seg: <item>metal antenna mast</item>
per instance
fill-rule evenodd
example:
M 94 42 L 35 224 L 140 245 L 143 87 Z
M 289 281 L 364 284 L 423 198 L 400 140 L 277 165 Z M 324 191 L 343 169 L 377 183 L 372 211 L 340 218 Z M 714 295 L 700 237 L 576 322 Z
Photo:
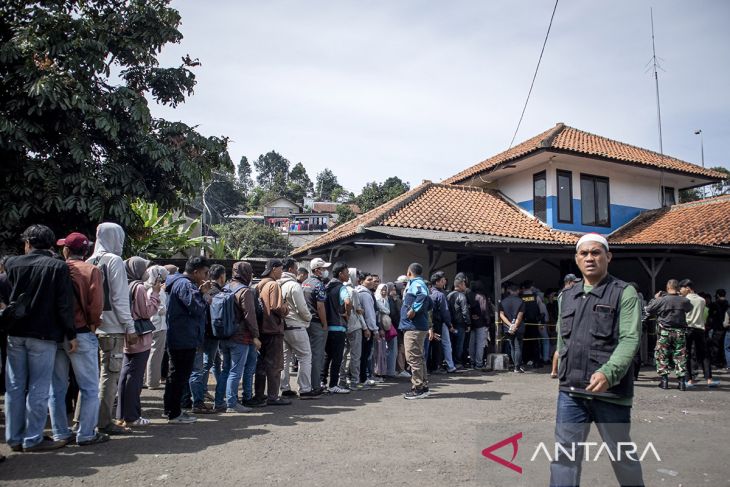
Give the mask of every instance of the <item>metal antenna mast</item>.
M 661 116 L 660 101 L 658 77 L 658 73 L 657 68 L 661 69 L 657 62 L 657 59 L 655 47 L 654 24 L 653 19 L 653 9 L 650 8 L 652 40 L 652 47 L 653 57 L 652 55 L 653 72 L 655 80 L 658 125 L 659 141 L 660 152 L 663 156 L 663 148 L 662 127 Z

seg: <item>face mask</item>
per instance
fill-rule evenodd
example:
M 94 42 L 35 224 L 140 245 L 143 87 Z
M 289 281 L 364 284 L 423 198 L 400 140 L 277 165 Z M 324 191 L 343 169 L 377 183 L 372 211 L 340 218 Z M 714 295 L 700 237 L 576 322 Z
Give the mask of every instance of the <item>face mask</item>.
M 323 279 L 327 279 L 329 276 L 329 272 L 328 270 L 324 270 L 322 273 L 322 277 Z

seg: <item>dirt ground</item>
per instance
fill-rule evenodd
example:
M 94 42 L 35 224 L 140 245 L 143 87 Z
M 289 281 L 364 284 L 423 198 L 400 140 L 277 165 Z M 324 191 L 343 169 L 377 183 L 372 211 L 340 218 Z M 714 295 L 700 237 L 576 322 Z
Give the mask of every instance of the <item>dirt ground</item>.
M 528 466 L 535 441 L 552 441 L 557 386 L 544 369 L 523 374 L 508 372 L 469 372 L 431 377 L 431 397 L 407 402 L 401 395 L 410 387 L 407 379 L 394 380 L 365 391 L 307 401 L 295 401 L 292 406 L 262 408 L 253 413 L 203 416 L 193 425 L 167 425 L 161 414 L 162 391 L 143 391 L 143 408 L 153 424 L 125 437 L 115 437 L 108 443 L 91 447 L 70 446 L 54 452 L 30 454 L 12 453 L 3 443 L 0 452 L 8 457 L 0 466 L 0 485 L 95 485 L 109 487 L 120 485 L 345 485 L 350 486 L 371 485 L 545 485 L 548 465 L 533 462 L 522 476 L 482 456 L 480 451 L 518 431 L 527 431 L 513 462 Z M 725 458 L 707 453 L 727 443 L 730 375 L 718 371 L 721 387 L 712 391 L 704 386 L 688 392 L 658 390 L 652 370 L 644 369 L 637 386 L 633 414 L 634 430 L 650 426 L 650 439 L 662 455 L 662 463 L 644 464 L 645 485 L 730 485 L 730 466 Z M 594 478 L 590 485 L 616 485 L 607 463 L 584 466 L 584 480 Z M 495 453 L 509 461 L 512 456 L 508 448 Z

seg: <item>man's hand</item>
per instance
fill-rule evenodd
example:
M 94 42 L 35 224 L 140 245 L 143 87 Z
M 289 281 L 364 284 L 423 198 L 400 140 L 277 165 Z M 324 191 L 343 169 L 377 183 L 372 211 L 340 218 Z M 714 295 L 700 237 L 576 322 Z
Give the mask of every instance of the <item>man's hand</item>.
M 211 290 L 212 286 L 212 281 L 205 281 L 198 288 L 201 293 L 207 293 Z
M 661 297 L 662 293 L 662 291 L 658 291 L 655 295 L 655 299 L 656 297 L 657 299 Z
M 409 319 L 413 319 L 415 317 L 416 313 L 411 309 L 410 308 L 407 314 L 407 318 Z
M 363 331 L 364 338 L 367 340 L 371 338 L 372 335 L 370 330 L 368 329 L 367 329 Z
M 75 353 L 78 349 L 78 341 L 75 337 L 74 339 L 69 341 L 69 348 L 68 353 Z
M 262 344 L 259 338 L 253 338 L 253 342 L 255 346 L 256 350 L 260 350 Z
M 429 341 L 440 341 L 441 338 L 440 335 L 435 333 L 433 329 L 429 329 L 428 335 L 429 339 Z
M 449 329 L 450 334 L 451 333 L 455 333 L 457 332 L 455 327 L 451 326 Z
M 471 327 L 467 327 L 465 331 L 467 332 L 465 333 L 469 333 L 471 331 Z
M 127 333 L 125 337 L 125 339 L 128 345 L 133 345 L 137 343 L 138 339 L 137 335 L 134 333 Z
M 383 329 L 379 329 L 378 333 L 380 338 L 384 338 L 385 336 L 385 331 Z
M 609 384 L 607 379 L 605 375 L 601 372 L 596 372 L 591 376 L 589 384 L 586 388 L 586 391 L 593 392 L 605 392 L 609 388 Z
M 157 281 L 152 287 L 153 292 L 154 292 L 159 294 L 161 290 L 163 284 L 159 281 Z

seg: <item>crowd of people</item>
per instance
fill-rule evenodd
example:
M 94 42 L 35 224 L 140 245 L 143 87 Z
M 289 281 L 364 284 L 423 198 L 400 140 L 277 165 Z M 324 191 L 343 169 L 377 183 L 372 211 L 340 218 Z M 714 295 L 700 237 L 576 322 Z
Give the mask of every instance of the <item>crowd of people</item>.
M 199 415 L 249 413 L 255 408 L 291 405 L 292 399 L 315 400 L 326 394 L 345 394 L 371 387 L 389 378 L 410 378 L 411 388 L 403 393 L 406 400 L 429 396 L 428 374 L 451 374 L 464 369 L 491 370 L 485 352 L 503 350 L 510 358 L 512 371 L 523 373 L 526 366 L 553 365 L 552 377 L 558 378 L 555 324 L 560 313 L 559 297 L 581 281 L 573 274 L 566 275 L 564 288 L 543 293 L 529 281 L 505 284 L 501 301 L 495 307 L 482 284 L 459 272 L 450 287 L 445 272 L 437 271 L 426 279 L 422 265 L 414 263 L 394 282 L 381 282 L 381 276 L 315 257 L 305 269 L 293 259 L 270 259 L 257 282 L 250 262 L 235 262 L 230 271 L 202 256 L 190 257 L 182 270 L 170 265 L 162 266 L 138 256 L 122 260 L 125 233 L 117 223 L 100 223 L 94 242 L 76 231 L 59 241 L 48 227 L 33 224 L 22 235 L 26 254 L 4 259 L 0 282 L 1 323 L 4 334 L 6 441 L 13 451 L 46 451 L 74 443 L 82 446 L 108 442 L 110 435 L 124 435 L 151 423 L 139 401 L 143 388 L 163 390 L 164 415 L 170 424 L 194 423 Z M 647 318 L 657 316 L 656 364 L 662 387 L 668 387 L 669 368 L 674 365 L 682 390 L 696 385 L 692 375 L 692 355 L 701 364 L 708 386 L 716 387 L 711 371 L 713 331 L 729 327 L 724 289 L 718 290 L 714 302 L 695 294 L 691 280 L 668 282 L 666 293 L 641 306 Z M 49 414 L 53 437 L 43 436 Z M 207 391 L 211 371 L 216 384 L 212 395 Z M 296 384 L 291 384 L 291 370 L 297 370 Z

